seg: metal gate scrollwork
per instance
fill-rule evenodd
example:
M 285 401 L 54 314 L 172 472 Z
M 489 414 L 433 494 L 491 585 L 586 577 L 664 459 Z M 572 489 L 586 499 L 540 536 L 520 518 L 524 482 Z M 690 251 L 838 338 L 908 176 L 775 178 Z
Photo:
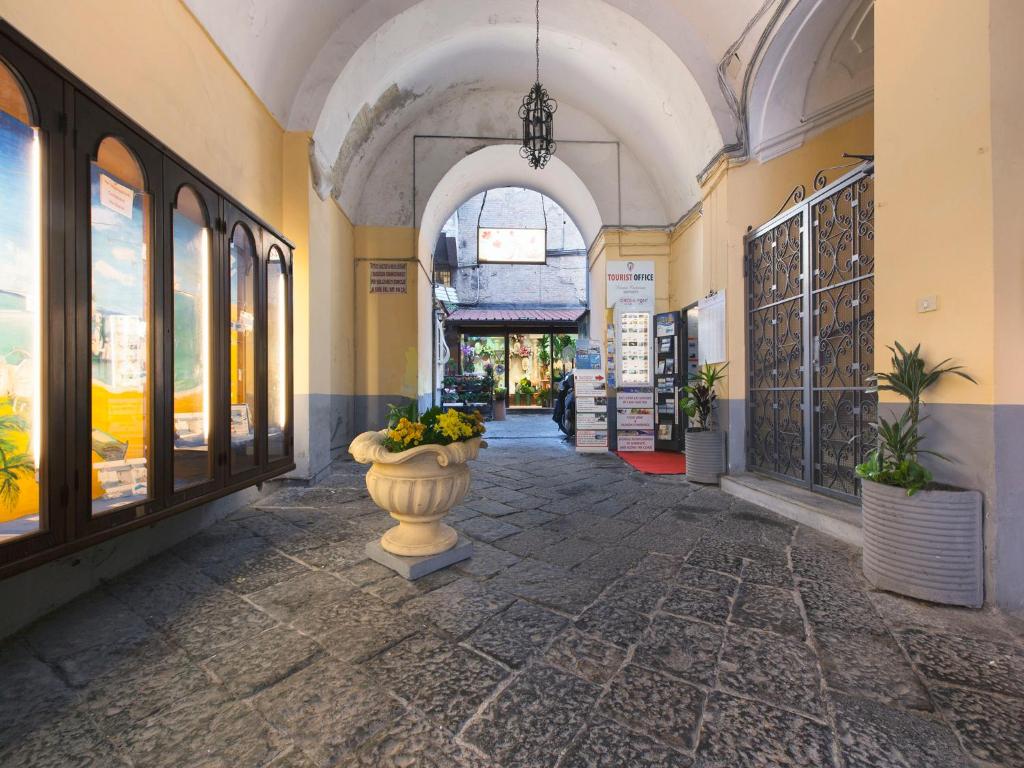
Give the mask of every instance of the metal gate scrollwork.
M 746 236 L 746 269 L 748 293 L 748 372 L 747 467 L 847 499 L 859 496 L 859 484 L 853 470 L 865 453 L 861 435 L 877 414 L 876 397 L 867 393 L 867 377 L 873 369 L 874 337 L 874 228 L 873 166 L 869 164 L 828 185 L 820 172 L 815 180 L 816 193 L 805 199 L 801 186 L 790 197 L 798 203 Z

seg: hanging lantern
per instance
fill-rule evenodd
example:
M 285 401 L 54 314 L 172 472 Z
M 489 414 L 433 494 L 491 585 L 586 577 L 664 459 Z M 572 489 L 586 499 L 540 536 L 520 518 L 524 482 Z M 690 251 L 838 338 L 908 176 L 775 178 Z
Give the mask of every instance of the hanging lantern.
M 549 96 L 540 81 L 539 0 L 536 3 L 536 82 L 524 99 L 519 110 L 519 115 L 523 123 L 523 137 L 520 152 L 521 156 L 528 160 L 530 166 L 535 169 L 541 169 L 545 167 L 551 156 L 555 153 L 557 145 L 553 137 L 553 116 L 557 108 L 557 102 Z

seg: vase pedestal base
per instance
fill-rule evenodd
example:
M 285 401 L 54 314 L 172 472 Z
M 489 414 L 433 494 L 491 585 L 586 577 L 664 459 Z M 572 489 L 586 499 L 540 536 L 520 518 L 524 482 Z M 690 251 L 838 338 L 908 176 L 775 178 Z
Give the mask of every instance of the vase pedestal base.
M 390 553 L 382 547 L 379 538 L 367 543 L 365 553 L 368 558 L 394 571 L 408 580 L 415 580 L 429 574 L 470 558 L 473 552 L 472 542 L 468 538 L 460 537 L 454 546 L 438 554 L 423 556 L 401 556 Z

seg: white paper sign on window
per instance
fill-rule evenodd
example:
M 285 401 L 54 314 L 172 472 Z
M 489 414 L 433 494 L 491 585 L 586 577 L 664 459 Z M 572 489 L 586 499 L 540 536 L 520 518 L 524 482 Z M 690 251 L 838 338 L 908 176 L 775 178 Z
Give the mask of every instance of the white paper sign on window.
M 109 176 L 103 173 L 99 174 L 100 187 L 99 192 L 101 205 L 127 218 L 131 219 L 133 215 L 134 197 L 134 191 L 129 187 L 119 183 Z

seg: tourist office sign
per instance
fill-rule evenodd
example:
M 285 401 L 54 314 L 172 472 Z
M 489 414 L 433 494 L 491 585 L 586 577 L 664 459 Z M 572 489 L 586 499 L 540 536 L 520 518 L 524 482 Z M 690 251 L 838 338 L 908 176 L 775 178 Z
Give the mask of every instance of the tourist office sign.
M 615 341 L 614 355 L 616 362 L 615 382 L 617 389 L 616 412 L 616 444 L 620 450 L 653 451 L 655 446 L 652 381 L 653 377 L 652 323 L 655 306 L 655 262 L 648 260 L 609 261 L 606 266 L 606 302 L 612 316 L 612 329 Z

